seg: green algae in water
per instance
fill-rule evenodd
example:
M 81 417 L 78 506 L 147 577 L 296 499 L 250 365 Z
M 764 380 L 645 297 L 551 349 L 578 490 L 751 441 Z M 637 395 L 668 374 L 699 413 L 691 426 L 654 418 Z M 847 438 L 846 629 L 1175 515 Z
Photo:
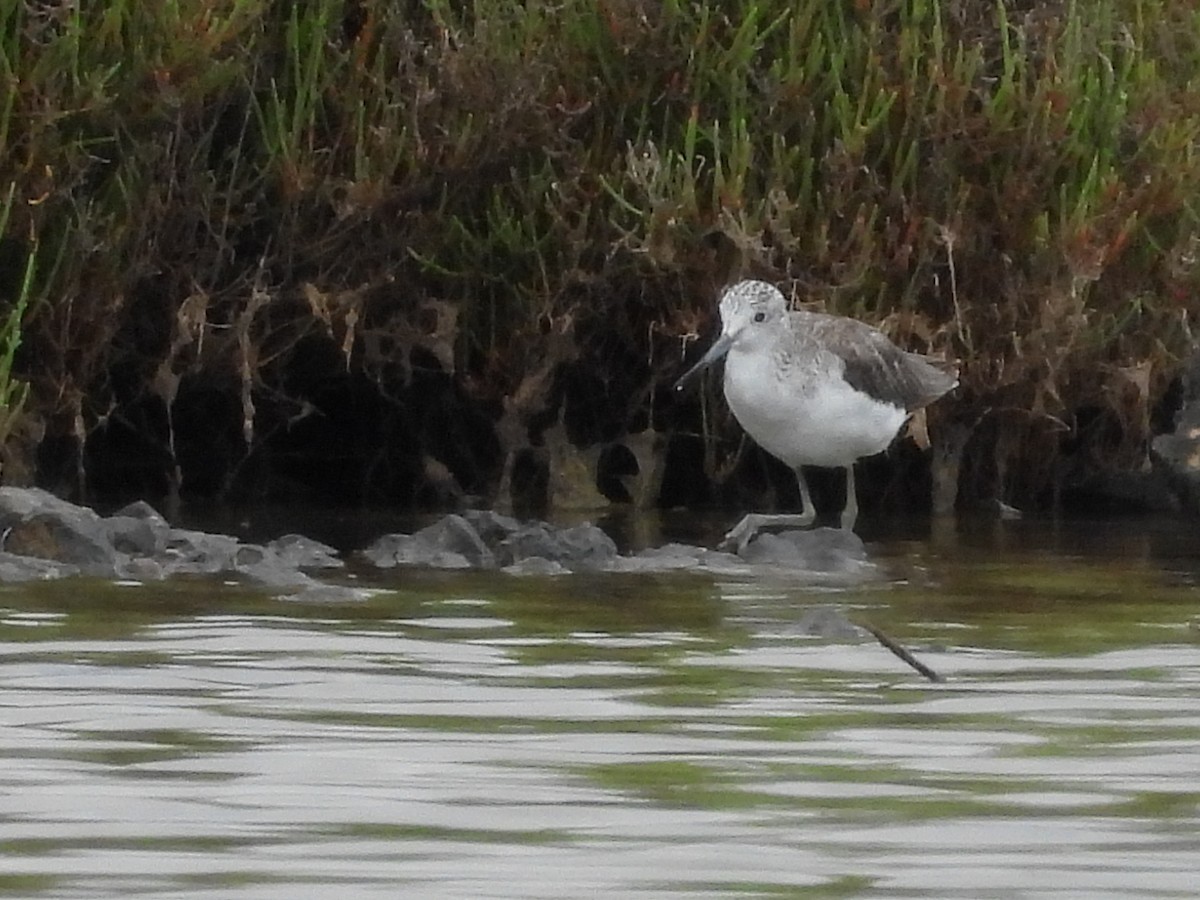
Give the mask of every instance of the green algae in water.
M 1056 656 L 1077 656 L 1166 642 L 1197 644 L 1200 638 L 1187 624 L 1200 602 L 1200 588 L 1174 580 L 1163 570 L 1139 565 L 1123 566 L 1099 561 L 1060 559 L 1043 562 L 1033 560 L 943 567 L 936 585 L 902 585 L 882 590 L 846 593 L 845 602 L 870 607 L 870 617 L 904 640 L 919 630 L 925 640 L 953 645 L 998 648 Z

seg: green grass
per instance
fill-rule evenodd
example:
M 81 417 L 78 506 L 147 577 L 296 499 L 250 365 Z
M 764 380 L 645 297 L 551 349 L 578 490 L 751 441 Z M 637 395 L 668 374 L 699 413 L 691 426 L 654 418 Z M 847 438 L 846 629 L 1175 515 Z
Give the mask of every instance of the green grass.
M 678 360 L 678 339 L 711 314 L 713 287 L 740 274 L 762 274 L 829 308 L 871 319 L 909 345 L 965 359 L 959 403 L 968 417 L 1018 410 L 1012 458 L 1042 456 L 1079 407 L 1097 406 L 1121 428 L 1110 458 L 1128 461 L 1145 448 L 1149 406 L 1162 394 L 1186 344 L 1186 305 L 1197 290 L 1200 107 L 1200 12 L 1183 0 L 1063 0 L 1025 12 L 1002 0 L 946 6 L 933 0 L 683 2 L 503 0 L 281 4 L 258 0 L 36 5 L 0 2 L 0 185 L 7 185 L 0 242 L 23 277 L 5 278 L 0 319 L 0 404 L 7 422 L 26 413 L 85 438 L 118 405 L 152 394 L 171 407 L 180 377 L 198 376 L 237 386 L 249 445 L 255 440 L 256 403 L 292 403 L 287 370 L 306 340 L 329 341 L 352 370 L 386 380 L 433 340 L 421 331 L 426 297 L 453 305 L 452 362 L 483 401 L 513 394 L 538 350 L 560 332 L 583 344 L 604 334 L 608 359 L 639 359 L 637 392 L 648 394 Z M 1148 365 L 1146 386 L 1128 397 L 1129 371 Z

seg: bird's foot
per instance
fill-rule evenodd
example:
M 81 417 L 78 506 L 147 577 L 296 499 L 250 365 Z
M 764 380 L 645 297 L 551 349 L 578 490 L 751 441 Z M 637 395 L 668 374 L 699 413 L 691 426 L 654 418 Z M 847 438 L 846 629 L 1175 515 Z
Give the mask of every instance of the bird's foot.
M 754 522 L 755 514 L 747 515 L 725 535 L 723 539 L 718 545 L 718 550 L 739 554 L 757 531 L 759 526 Z
M 800 514 L 748 514 L 732 529 L 728 532 L 718 546 L 719 550 L 740 554 L 761 529 L 768 526 L 785 525 L 798 528 L 810 527 L 815 519 L 815 513 L 807 512 Z

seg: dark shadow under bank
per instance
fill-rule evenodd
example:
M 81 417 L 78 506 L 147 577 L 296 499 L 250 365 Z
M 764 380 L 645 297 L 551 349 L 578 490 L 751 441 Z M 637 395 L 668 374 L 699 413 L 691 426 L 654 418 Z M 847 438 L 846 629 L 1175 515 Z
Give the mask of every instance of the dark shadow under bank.
M 242 407 L 228 390 L 184 378 L 169 423 L 160 398 L 130 398 L 80 445 L 71 437 L 46 438 L 37 449 L 35 483 L 71 500 L 108 507 L 143 498 L 164 509 L 183 504 L 272 505 L 394 511 L 410 514 L 499 505 L 529 516 L 546 516 L 577 506 L 594 508 L 605 501 L 648 509 L 790 510 L 800 503 L 793 473 L 744 438 L 712 383 L 695 396 L 677 398 L 665 387 L 648 391 L 632 422 L 629 399 L 618 400 L 595 389 L 601 373 L 564 370 L 554 379 L 545 411 L 522 422 L 518 439 L 505 442 L 499 407 L 468 392 L 462 382 L 430 367 L 386 390 L 368 378 L 326 369 L 308 375 L 292 396 L 258 401 L 253 442 L 246 445 Z M 1006 464 L 998 448 L 1008 426 L 1001 418 L 984 416 L 972 423 L 956 464 L 957 508 L 964 512 L 1010 504 L 1027 512 L 1080 516 L 1170 511 L 1188 503 L 1162 466 L 1122 465 L 1104 450 L 1122 438 L 1105 430 L 1117 426 L 1081 413 L 1076 427 L 1056 435 L 1040 458 L 1025 465 Z M 929 515 L 935 455 L 902 438 L 886 453 L 860 461 L 857 468 L 860 502 L 868 516 Z M 816 469 L 809 475 L 818 511 L 841 508 L 844 488 L 841 472 Z M 1183 391 L 1172 390 L 1151 418 L 1160 434 L 1168 434 L 1183 404 Z M 935 443 L 943 426 L 934 409 L 930 431 Z

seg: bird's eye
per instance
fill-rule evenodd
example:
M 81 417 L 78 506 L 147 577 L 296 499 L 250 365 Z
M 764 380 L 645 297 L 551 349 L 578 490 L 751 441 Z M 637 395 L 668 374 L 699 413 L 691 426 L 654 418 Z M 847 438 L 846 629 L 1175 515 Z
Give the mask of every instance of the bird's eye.
M 753 319 L 754 322 L 759 323 L 763 322 L 765 320 L 766 316 L 765 312 L 759 311 L 754 314 Z

